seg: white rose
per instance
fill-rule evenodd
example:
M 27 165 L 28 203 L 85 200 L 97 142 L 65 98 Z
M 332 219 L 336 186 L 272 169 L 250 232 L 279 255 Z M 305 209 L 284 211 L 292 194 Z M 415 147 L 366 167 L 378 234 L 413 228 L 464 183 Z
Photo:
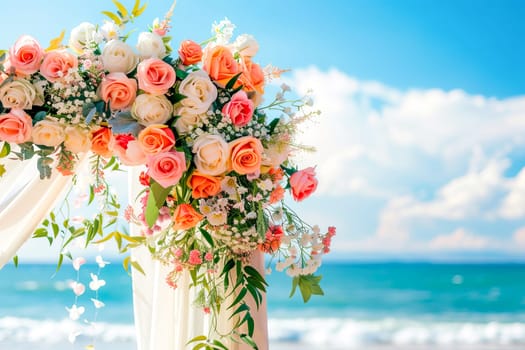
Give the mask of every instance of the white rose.
M 124 73 L 128 73 L 134 70 L 138 63 L 138 58 L 131 47 L 125 43 L 119 40 L 114 39 L 108 42 L 104 48 L 101 56 L 104 67 L 107 70 L 111 73 L 118 72 Z
M 244 56 L 251 57 L 255 56 L 259 49 L 259 44 L 252 35 L 247 34 L 243 34 L 238 36 L 233 44 L 234 50 Z
M 37 96 L 35 88 L 30 82 L 24 79 L 19 79 L 7 83 L 3 85 L 0 89 L 0 100 L 4 108 L 14 108 L 30 110 L 34 102 Z
M 51 147 L 55 147 L 61 144 L 64 140 L 65 136 L 64 129 L 62 125 L 55 121 L 49 120 L 43 120 L 36 123 L 32 130 L 32 142 L 38 145 L 42 145 Z
M 90 150 L 91 144 L 90 135 L 90 131 L 77 126 L 67 126 L 65 129 L 65 137 L 64 144 L 67 150 L 71 152 L 76 154 L 86 152 Z
M 110 21 L 105 21 L 104 26 L 103 24 L 100 28 L 101 35 L 102 34 L 106 41 L 109 41 L 113 39 L 118 39 L 119 35 L 119 26 L 117 26 L 114 22 Z
M 137 48 L 141 57 L 144 58 L 149 58 L 153 57 L 161 59 L 166 56 L 166 50 L 165 45 L 162 39 L 158 34 L 149 32 L 142 32 L 138 38 Z
M 264 150 L 265 159 L 263 160 L 263 164 L 276 168 L 280 166 L 289 156 L 290 152 L 290 148 L 289 144 L 282 142 L 272 143 L 267 146 Z
M 173 116 L 173 104 L 163 95 L 140 94 L 135 100 L 132 106 L 131 111 L 132 116 L 141 124 L 145 126 L 156 124 L 164 124 Z
M 197 114 L 189 113 L 185 112 L 185 107 L 180 107 L 175 114 L 180 116 L 175 123 L 175 128 L 179 134 L 185 134 L 190 132 L 196 127 L 202 125 L 207 118 L 207 114 Z
M 69 46 L 72 49 L 78 54 L 82 54 L 85 48 L 90 48 L 95 46 L 101 41 L 101 37 L 97 30 L 95 25 L 87 22 L 83 22 L 72 30 L 70 35 Z
M 182 105 L 190 108 L 196 114 L 201 114 L 206 112 L 217 98 L 217 88 L 208 75 L 204 70 L 199 70 L 189 74 L 181 83 L 179 87 L 179 93 L 187 97 L 181 101 Z
M 228 145 L 222 137 L 218 135 L 205 134 L 200 136 L 196 139 L 192 149 L 192 151 L 195 155 L 193 160 L 198 171 L 206 175 L 217 176 L 225 173 L 228 169 L 229 152 Z

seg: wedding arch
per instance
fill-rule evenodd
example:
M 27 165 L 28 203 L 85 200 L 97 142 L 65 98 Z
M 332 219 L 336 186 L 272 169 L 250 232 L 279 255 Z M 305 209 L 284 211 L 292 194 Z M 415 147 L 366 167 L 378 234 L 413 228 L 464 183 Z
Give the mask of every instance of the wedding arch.
M 168 35 L 174 4 L 162 20 L 155 20 L 149 30 L 139 33 L 135 50 L 129 43 L 124 27 L 145 11 L 145 5 L 136 0 L 131 10 L 114 0 L 116 11 L 103 11 L 109 20 L 101 26 L 85 22 L 72 30 L 67 45 L 62 44 L 65 33 L 52 40 L 45 50 L 29 35 L 22 35 L 0 58 L 0 240 L 0 267 L 7 263 L 30 237 L 44 237 L 54 243 L 61 237 L 60 264 L 69 243 L 80 240 L 87 245 L 114 240 L 132 269 L 135 322 L 139 349 L 229 349 L 268 349 L 265 270 L 273 267 L 292 276 L 292 295 L 298 288 L 305 302 L 313 295 L 322 295 L 319 276 L 315 276 L 323 255 L 329 252 L 335 228 L 331 227 L 324 231 L 303 221 L 285 202 L 286 191 L 298 203 L 316 191 L 315 168 L 298 169 L 293 160 L 294 154 L 308 147 L 296 144 L 294 137 L 301 123 L 317 115 L 309 96 L 295 97 L 284 83 L 271 103 L 263 104 L 262 99 L 267 81 L 278 78 L 284 71 L 272 66 L 263 68 L 253 61 L 260 46 L 252 35 L 242 34 L 232 41 L 234 25 L 227 20 L 213 24 L 213 37 L 200 43 L 184 40 L 173 54 Z M 94 216 L 74 224 L 68 216 L 59 221 L 51 211 L 77 181 L 79 168 L 89 177 L 89 204 L 98 199 L 99 206 Z M 119 169 L 120 163 L 129 167 L 128 193 L 130 203 L 120 204 L 104 174 Z M 129 233 L 114 228 L 121 218 L 129 222 Z

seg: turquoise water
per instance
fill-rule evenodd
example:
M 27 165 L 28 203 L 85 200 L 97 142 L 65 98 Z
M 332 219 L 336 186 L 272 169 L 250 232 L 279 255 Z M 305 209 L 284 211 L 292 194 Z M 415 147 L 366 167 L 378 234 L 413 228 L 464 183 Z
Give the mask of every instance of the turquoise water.
M 270 284 L 268 299 L 271 341 L 276 345 L 282 342 L 324 345 L 343 349 L 360 347 L 364 344 L 401 345 L 453 345 L 476 344 L 525 346 L 525 265 L 518 264 L 470 265 L 459 264 L 389 263 L 359 264 L 325 263 L 320 270 L 325 297 L 315 297 L 307 304 L 303 303 L 299 294 L 289 300 L 290 280 L 285 274 L 274 272 L 267 277 Z M 22 265 L 17 268 L 9 265 L 0 271 L 0 344 L 16 342 L 15 335 L 27 342 L 33 334 L 30 326 L 58 328 L 68 316 L 65 307 L 73 305 L 75 297 L 68 287 L 70 280 L 76 280 L 76 273 L 70 265 L 64 265 L 55 276 L 55 265 Z M 107 282 L 97 297 L 107 305 L 96 314 L 96 320 L 105 325 L 102 334 L 109 343 L 116 340 L 107 335 L 118 333 L 120 338 L 133 339 L 131 285 L 131 279 L 119 263 L 114 263 L 102 269 L 100 277 Z M 77 300 L 79 305 L 86 305 L 86 313 L 82 316 L 89 320 L 95 320 L 95 310 L 90 301 L 96 295 L 89 290 Z M 90 280 L 89 273 L 98 271 L 97 265 L 82 266 L 81 282 L 88 284 Z

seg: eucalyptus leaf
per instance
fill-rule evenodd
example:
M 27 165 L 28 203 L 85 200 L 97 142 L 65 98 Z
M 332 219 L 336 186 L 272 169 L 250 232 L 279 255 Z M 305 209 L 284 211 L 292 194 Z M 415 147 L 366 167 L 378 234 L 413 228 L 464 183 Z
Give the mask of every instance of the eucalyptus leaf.
M 109 120 L 108 122 L 111 126 L 114 134 L 131 134 L 137 138 L 139 133 L 143 128 L 137 121 L 137 120 L 132 117 L 130 111 L 125 112 L 120 112 L 116 113 L 115 117 Z

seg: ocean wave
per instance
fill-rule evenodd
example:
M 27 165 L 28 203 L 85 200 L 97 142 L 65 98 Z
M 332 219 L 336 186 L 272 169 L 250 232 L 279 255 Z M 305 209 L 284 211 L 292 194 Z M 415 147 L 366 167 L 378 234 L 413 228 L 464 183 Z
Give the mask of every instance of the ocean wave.
M 386 345 L 405 346 L 428 345 L 451 346 L 474 345 L 525 345 L 525 323 L 515 323 L 489 322 L 485 323 L 463 322 L 428 322 L 388 318 L 379 320 L 363 320 L 332 318 L 319 318 L 317 319 L 272 319 L 269 323 L 270 340 L 274 342 L 281 342 L 307 344 L 340 349 L 360 348 L 364 345 Z
M 345 318 L 311 318 L 307 319 L 269 319 L 270 344 L 287 343 L 302 344 L 317 348 L 344 349 L 363 348 L 363 346 L 389 345 L 398 347 L 407 346 L 431 346 L 435 345 L 444 347 L 469 345 L 478 345 L 500 346 L 507 345 L 525 345 L 525 322 L 489 322 L 485 323 L 463 322 L 435 322 L 388 318 L 377 320 L 361 320 Z M 19 344 L 37 343 L 62 344 L 69 342 L 70 334 L 78 334 L 78 340 L 95 339 L 97 343 L 133 343 L 135 339 L 135 327 L 131 324 L 102 323 L 85 324 L 68 320 L 40 320 L 12 317 L 2 317 L 0 321 L 0 343 Z

